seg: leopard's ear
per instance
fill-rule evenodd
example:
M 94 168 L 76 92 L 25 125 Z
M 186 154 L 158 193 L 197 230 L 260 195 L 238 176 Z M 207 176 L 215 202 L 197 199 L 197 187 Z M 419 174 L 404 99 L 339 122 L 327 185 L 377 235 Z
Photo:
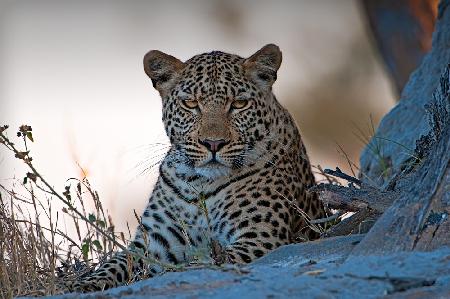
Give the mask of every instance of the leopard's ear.
M 271 44 L 266 45 L 254 54 L 245 60 L 243 64 L 247 76 L 253 81 L 262 87 L 270 88 L 277 79 L 277 72 L 281 64 L 282 58 L 282 54 L 278 46 Z
M 178 76 L 185 66 L 185 64 L 173 56 L 169 55 L 157 50 L 152 50 L 147 53 L 144 57 L 143 61 L 144 65 L 144 69 L 147 75 L 151 78 L 153 85 L 160 93 L 163 98 L 170 90 L 175 83 Z

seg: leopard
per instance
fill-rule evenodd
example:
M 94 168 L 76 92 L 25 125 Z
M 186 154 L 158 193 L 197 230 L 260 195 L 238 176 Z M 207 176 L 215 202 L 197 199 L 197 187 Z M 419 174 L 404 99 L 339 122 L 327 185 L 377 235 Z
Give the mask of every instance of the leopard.
M 214 264 L 247 264 L 286 244 L 319 238 L 321 231 L 311 225 L 310 220 L 326 217 L 325 207 L 316 193 L 308 191 L 316 182 L 299 130 L 292 116 L 277 100 L 272 88 L 282 61 L 282 54 L 278 46 L 269 43 L 248 58 L 219 51 L 214 51 L 197 55 L 184 62 L 158 50 L 149 51 L 143 58 L 144 69 L 162 100 L 162 122 L 171 145 L 160 165 L 158 178 L 138 225 L 134 238 L 128 246 L 127 251 L 119 251 L 90 274 L 78 280 L 69 287 L 69 291 L 86 292 L 103 290 L 127 284 L 139 273 L 147 268 L 148 278 L 162 273 L 164 264 L 173 265 L 186 265 L 204 258 Z M 151 257 L 152 263 L 144 262 L 146 257 Z M 139 252 L 130 259 L 130 253 Z

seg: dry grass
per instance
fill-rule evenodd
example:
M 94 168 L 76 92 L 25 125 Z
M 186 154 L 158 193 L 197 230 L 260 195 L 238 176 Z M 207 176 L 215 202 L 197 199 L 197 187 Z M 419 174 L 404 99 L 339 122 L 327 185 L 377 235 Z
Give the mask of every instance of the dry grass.
M 62 280 L 74 279 L 92 271 L 98 263 L 109 257 L 114 250 L 123 249 L 126 242 L 124 234 L 115 232 L 111 219 L 104 210 L 98 195 L 93 189 L 86 177 L 79 179 L 68 179 L 63 187 L 64 192 L 57 192 L 33 166 L 33 161 L 26 143 L 33 140 L 32 127 L 22 125 L 16 133 L 24 148 L 19 150 L 7 135 L 7 125 L 0 128 L 0 142 L 9 152 L 28 166 L 29 170 L 23 180 L 12 179 L 0 184 L 0 298 L 30 295 L 36 296 L 62 293 Z M 89 211 L 87 206 L 93 207 Z

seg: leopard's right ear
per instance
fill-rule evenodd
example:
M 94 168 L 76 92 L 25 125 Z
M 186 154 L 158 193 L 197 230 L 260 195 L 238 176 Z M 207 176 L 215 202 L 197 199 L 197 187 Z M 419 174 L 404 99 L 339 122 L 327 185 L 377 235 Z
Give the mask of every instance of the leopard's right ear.
M 277 72 L 281 64 L 282 58 L 282 54 L 278 46 L 271 44 L 266 45 L 250 57 L 245 60 L 243 64 L 245 70 L 250 79 L 251 79 L 261 87 L 270 89 L 277 78 Z
M 185 64 L 173 56 L 169 55 L 157 50 L 152 50 L 147 53 L 144 57 L 143 61 L 144 65 L 144 69 L 146 73 L 152 81 L 154 87 L 158 90 L 162 97 L 168 94 L 170 90 L 173 86 L 178 76 L 185 66 Z

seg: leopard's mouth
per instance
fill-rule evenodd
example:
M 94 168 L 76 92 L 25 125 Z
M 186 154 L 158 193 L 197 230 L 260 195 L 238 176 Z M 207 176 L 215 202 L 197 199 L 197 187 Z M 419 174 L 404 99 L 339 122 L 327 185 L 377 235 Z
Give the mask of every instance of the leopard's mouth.
M 205 166 L 212 167 L 216 167 L 225 166 L 224 164 L 220 162 L 215 159 L 211 159 L 211 160 L 204 164 Z
M 228 167 L 228 166 L 221 156 L 220 153 L 208 153 L 208 154 L 200 163 L 199 162 L 197 167 L 219 168 L 222 167 Z

